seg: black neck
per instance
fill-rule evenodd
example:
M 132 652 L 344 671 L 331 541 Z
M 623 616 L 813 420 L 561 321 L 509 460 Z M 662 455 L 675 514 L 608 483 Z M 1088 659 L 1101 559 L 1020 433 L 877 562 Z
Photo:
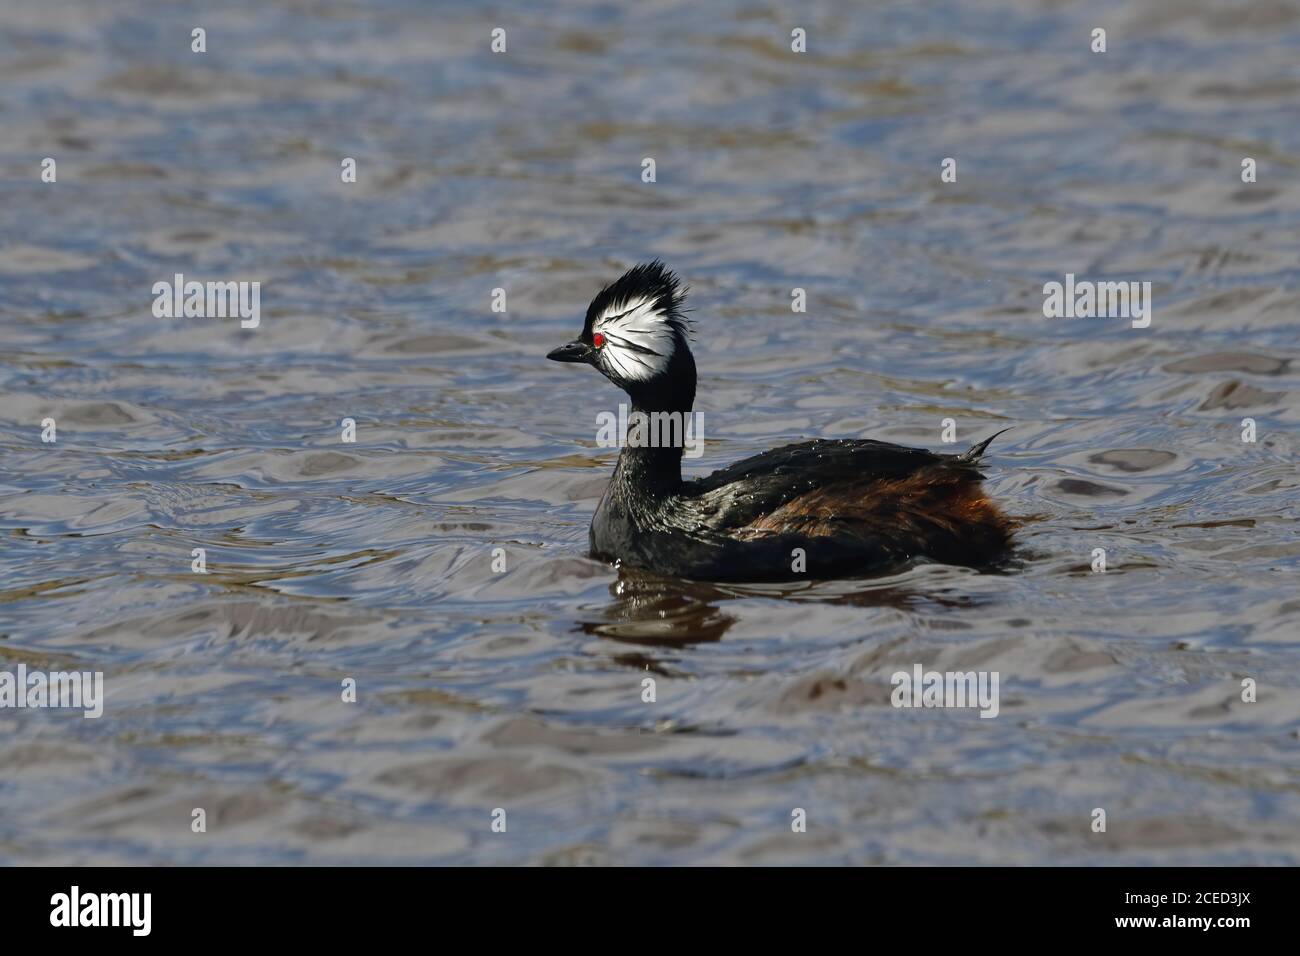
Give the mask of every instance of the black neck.
M 696 382 L 695 364 L 688 348 L 683 347 L 675 355 L 668 373 L 652 382 L 627 385 L 626 390 L 632 402 L 630 416 L 639 412 L 648 418 L 657 412 L 676 413 L 681 416 L 681 433 L 682 438 L 692 413 Z M 681 444 L 665 447 L 634 447 L 629 443 L 621 451 L 614 476 L 614 482 L 625 484 L 633 494 L 652 496 L 677 493 L 681 484 L 681 461 L 684 450 Z M 701 440 L 697 432 L 692 439 Z

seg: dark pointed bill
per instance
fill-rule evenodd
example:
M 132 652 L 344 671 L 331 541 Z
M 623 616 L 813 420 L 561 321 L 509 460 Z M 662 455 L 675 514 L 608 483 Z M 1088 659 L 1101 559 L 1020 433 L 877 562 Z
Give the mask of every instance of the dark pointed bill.
M 592 347 L 581 341 L 573 341 L 557 348 L 548 353 L 547 358 L 553 360 L 563 362 L 587 362 L 592 352 Z

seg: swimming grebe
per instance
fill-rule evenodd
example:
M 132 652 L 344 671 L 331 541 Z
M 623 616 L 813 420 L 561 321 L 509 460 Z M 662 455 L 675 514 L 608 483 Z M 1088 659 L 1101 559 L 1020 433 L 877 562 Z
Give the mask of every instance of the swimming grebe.
M 839 578 L 884 569 L 921 557 L 948 564 L 979 566 L 996 562 L 1010 547 L 1010 523 L 983 494 L 977 462 L 994 435 L 957 456 L 870 440 L 818 439 L 770 450 L 699 479 L 682 481 L 682 447 L 624 447 L 590 528 L 590 547 L 593 557 L 676 576 L 717 581 L 752 581 Z M 548 353 L 551 360 L 591 364 L 628 394 L 634 413 L 691 413 L 695 395 L 696 369 L 681 308 L 685 293 L 677 277 L 657 260 L 634 268 L 595 295 L 579 338 Z

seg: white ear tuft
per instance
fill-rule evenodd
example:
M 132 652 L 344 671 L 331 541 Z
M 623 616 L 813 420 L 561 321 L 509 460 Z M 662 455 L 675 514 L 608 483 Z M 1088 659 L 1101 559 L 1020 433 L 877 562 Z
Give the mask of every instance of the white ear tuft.
M 619 378 L 629 381 L 647 381 L 667 372 L 672 357 L 676 349 L 678 328 L 657 299 L 641 297 L 627 302 L 611 304 L 593 325 L 593 332 L 599 332 L 605 340 L 598 353 L 599 360 L 608 364 L 608 370 Z

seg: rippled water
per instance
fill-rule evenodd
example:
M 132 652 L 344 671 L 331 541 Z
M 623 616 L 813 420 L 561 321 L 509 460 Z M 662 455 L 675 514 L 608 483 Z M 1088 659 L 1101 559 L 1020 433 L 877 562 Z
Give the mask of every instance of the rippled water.
M 0 6 L 0 446 L 0 668 L 103 670 L 108 700 L 101 720 L 55 711 L 0 710 L 0 859 L 8 862 L 1211 863 L 1300 863 L 1300 599 L 1296 589 L 1300 267 L 1300 2 L 755 4 L 739 2 L 464 6 L 410 2 L 18 3 Z M 865 435 L 939 448 L 942 419 L 956 420 L 960 445 L 1010 425 L 989 456 L 989 490 L 1022 523 L 1019 564 L 1001 575 L 925 565 L 885 578 L 788 588 L 707 586 L 614 570 L 585 556 L 587 526 L 614 459 L 595 443 L 596 415 L 622 398 L 590 369 L 546 363 L 544 352 L 577 333 L 589 296 L 629 265 L 658 254 L 691 284 L 707 448 L 694 474 L 792 439 Z M 1042 284 L 1066 275 L 1153 282 L 1154 322 L 1042 318 Z M 890 707 L 890 674 L 913 666 L 1001 673 L 1001 715 Z M 262 324 L 152 316 L 153 282 L 190 279 L 262 281 Z M 207 548 L 210 574 L 191 573 L 191 549 Z M 808 31 L 808 54 L 788 52 L 793 27 Z M 1108 29 L 1108 52 L 1088 51 L 1095 26 Z M 190 53 L 192 27 L 207 29 L 207 53 Z M 358 182 L 340 182 L 342 157 L 358 160 Z M 958 159 L 958 182 L 940 182 L 942 158 Z M 495 26 L 507 29 L 507 53 L 488 52 Z M 1258 182 L 1241 182 L 1242 157 L 1258 161 Z M 794 287 L 807 290 L 808 313 L 791 314 Z M 39 181 L 45 156 L 57 159 L 57 183 Z M 1242 678 L 1258 680 L 1258 702 L 1241 701 Z M 807 811 L 808 832 L 791 833 L 792 808 Z M 491 832 L 492 809 L 508 811 L 507 833 Z M 656 159 L 657 183 L 641 182 L 642 158 Z M 206 809 L 208 832 L 191 832 L 192 809 Z M 57 443 L 41 443 L 44 418 L 57 420 Z

